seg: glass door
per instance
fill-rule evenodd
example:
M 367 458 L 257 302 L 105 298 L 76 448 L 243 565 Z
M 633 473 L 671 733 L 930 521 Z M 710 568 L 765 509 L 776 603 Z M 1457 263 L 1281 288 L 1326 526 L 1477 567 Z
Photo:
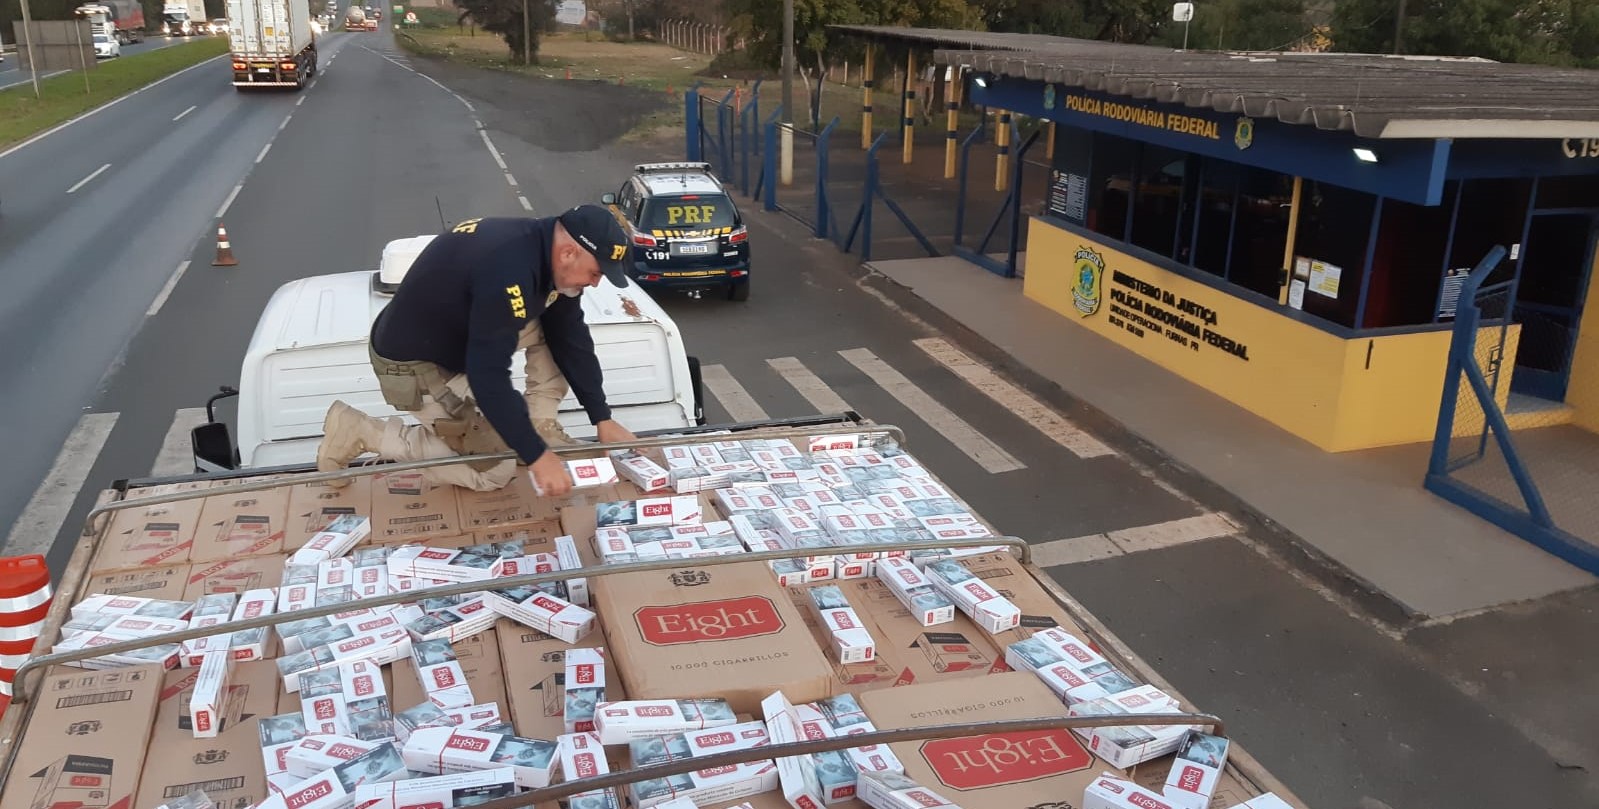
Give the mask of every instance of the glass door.
M 1594 254 L 1595 235 L 1599 230 L 1599 211 L 1533 212 L 1521 262 L 1514 320 L 1522 326 L 1512 382 L 1512 391 L 1554 401 L 1563 401 L 1569 379 L 1573 352 Z

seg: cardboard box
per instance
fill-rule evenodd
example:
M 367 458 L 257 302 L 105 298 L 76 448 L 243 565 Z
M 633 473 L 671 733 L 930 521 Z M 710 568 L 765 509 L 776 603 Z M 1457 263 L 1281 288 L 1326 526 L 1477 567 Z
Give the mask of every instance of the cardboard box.
M 532 789 L 549 786 L 558 763 L 555 758 L 556 746 L 554 742 L 451 728 L 422 728 L 412 733 L 405 743 L 402 752 L 406 766 L 416 771 L 437 774 L 490 770 L 508 766 L 513 769 L 517 786 Z
M 475 696 L 478 703 L 506 704 L 506 686 L 502 671 L 498 631 L 491 628 L 466 639 L 451 641 L 450 646 L 470 690 Z M 396 706 L 411 706 L 429 700 L 418 674 L 414 659 L 407 658 L 392 664 L 393 687 L 391 693 L 391 702 Z
M 512 795 L 516 792 L 513 771 L 509 768 L 498 768 L 493 770 L 459 773 L 383 783 L 361 785 L 354 791 L 354 809 L 457 809 Z
M 344 481 L 346 485 L 336 488 L 324 483 L 305 483 L 293 485 L 289 495 L 289 519 L 287 524 L 284 545 L 286 551 L 294 551 L 303 546 L 312 536 L 321 531 L 338 518 L 347 515 L 370 515 L 372 511 L 372 481 L 370 477 L 358 477 Z
M 679 734 L 689 731 L 734 724 L 737 720 L 733 710 L 724 699 L 681 699 L 677 700 L 635 700 L 600 703 L 596 708 L 594 716 L 595 731 L 604 745 L 623 744 L 639 739 Z
M 923 569 L 933 586 L 955 603 L 959 609 L 990 634 L 996 634 L 1019 626 L 1020 610 L 981 579 L 974 575 L 957 560 L 939 560 L 928 563 Z
M 540 496 L 535 490 L 529 475 L 520 469 L 508 485 L 498 490 L 479 492 L 459 488 L 460 531 L 478 531 L 552 520 L 557 518 L 556 502 L 549 498 Z M 429 532 L 443 535 L 456 532 L 452 530 Z
M 129 734 L 127 728 L 148 728 L 155 719 L 164 673 L 153 665 L 109 671 L 93 672 L 63 668 L 49 669 L 39 681 L 37 704 L 14 749 L 15 760 L 10 776 L 0 788 L 0 809 L 46 809 L 64 805 L 93 809 L 131 805 L 139 791 L 149 740 L 144 733 Z
M 1228 739 L 1212 735 L 1199 730 L 1190 730 L 1179 746 L 1164 786 L 1163 795 L 1180 809 L 1208 809 L 1225 768 L 1230 744 Z
M 945 796 L 958 795 L 962 805 L 974 807 L 1001 806 L 1030 806 L 1063 800 L 1082 793 L 1103 768 L 1072 733 L 1065 730 L 983 735 L 969 738 L 891 744 L 910 779 Z M 960 680 L 869 691 L 860 695 L 858 700 L 877 727 L 884 729 L 920 727 L 955 722 L 1033 718 L 1062 714 L 1065 710 L 1056 697 L 1029 672 L 1008 672 L 984 676 L 979 689 L 971 682 Z
M 114 512 L 91 566 L 96 573 L 142 567 L 165 566 L 189 561 L 203 506 L 202 500 L 192 500 L 141 507 L 133 507 Z
M 597 706 L 605 702 L 606 670 L 603 648 L 574 648 L 566 651 L 564 663 L 564 722 L 567 733 L 591 732 L 595 730 L 595 714 Z
M 288 490 L 282 489 L 229 494 L 224 487 L 205 498 L 193 547 L 189 556 L 191 562 L 197 563 L 234 558 L 282 553 L 288 515 Z
M 811 701 L 831 695 L 834 683 L 829 663 L 805 626 L 804 619 L 761 562 L 596 577 L 592 582 L 599 613 L 609 616 L 607 653 L 615 668 L 625 672 L 627 690 L 636 699 L 718 696 L 727 699 L 734 710 L 754 714 L 765 695 L 779 688 L 796 700 Z
M 367 517 L 355 514 L 347 514 L 337 518 L 308 540 L 290 555 L 289 562 L 296 564 L 312 564 L 343 556 L 371 534 L 371 520 Z
M 240 593 L 251 590 L 276 588 L 280 585 L 284 567 L 283 560 L 280 556 L 254 556 L 241 558 L 232 558 L 194 564 L 189 572 L 188 583 L 183 596 L 183 600 L 194 600 L 207 595 L 226 593 Z
M 450 536 L 463 532 L 456 487 L 430 484 L 424 480 L 422 471 L 378 473 L 372 476 L 372 505 L 373 541 L 394 542 L 432 536 Z M 513 490 L 517 484 L 514 479 L 508 490 Z
M 85 583 L 84 592 L 110 595 L 129 595 L 169 601 L 183 601 L 185 597 L 191 565 L 184 564 L 127 569 L 116 571 L 97 572 L 91 575 Z
M 507 620 L 501 620 L 494 631 L 498 637 L 510 716 L 518 734 L 524 737 L 552 739 L 565 732 L 565 656 L 570 644 Z M 624 699 L 625 695 L 619 675 L 613 670 L 608 676 L 607 697 L 614 700 Z
M 189 710 L 194 736 L 198 738 L 215 738 L 219 733 L 224 705 L 233 664 L 231 652 L 225 649 L 205 653 L 189 702 Z
M 272 722 L 277 694 L 275 669 L 270 662 L 236 662 L 230 677 L 215 738 L 196 738 L 188 709 L 199 672 L 191 668 L 168 672 L 164 679 L 161 697 L 149 738 L 150 754 L 145 758 L 135 807 L 151 806 L 174 799 L 199 786 L 221 807 L 257 804 L 268 795 L 261 764 L 267 752 L 261 729 L 273 730 L 273 738 L 282 733 L 280 725 Z

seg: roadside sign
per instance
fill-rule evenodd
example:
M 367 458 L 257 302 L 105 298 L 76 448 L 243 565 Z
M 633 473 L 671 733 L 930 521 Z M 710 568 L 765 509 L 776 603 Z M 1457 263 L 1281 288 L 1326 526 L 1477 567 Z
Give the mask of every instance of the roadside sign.
M 418 23 L 417 15 L 413 12 L 407 12 L 405 16 L 405 21 L 410 24 Z

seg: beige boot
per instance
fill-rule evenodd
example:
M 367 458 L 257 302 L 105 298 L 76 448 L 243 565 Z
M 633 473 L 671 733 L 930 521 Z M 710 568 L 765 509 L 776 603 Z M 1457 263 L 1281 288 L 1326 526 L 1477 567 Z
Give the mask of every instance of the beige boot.
M 317 451 L 317 469 L 324 473 L 346 468 L 354 459 L 367 452 L 376 452 L 382 443 L 385 421 L 370 416 L 340 401 L 335 401 L 329 410 L 324 422 L 324 436 Z M 329 481 L 330 488 L 341 488 L 350 482 L 346 480 Z
M 548 446 L 568 446 L 579 443 L 567 433 L 556 418 L 535 418 L 532 423 L 536 431 Z

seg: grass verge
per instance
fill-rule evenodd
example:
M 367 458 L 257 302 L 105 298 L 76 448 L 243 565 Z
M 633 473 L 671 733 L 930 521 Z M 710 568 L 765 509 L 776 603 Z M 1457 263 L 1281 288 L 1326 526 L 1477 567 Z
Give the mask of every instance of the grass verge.
M 22 141 L 40 132 L 183 69 L 227 52 L 227 38 L 217 37 L 144 52 L 103 62 L 89 73 L 89 90 L 85 93 L 83 72 L 74 71 L 39 81 L 40 96 L 36 99 L 31 81 L 0 91 L 0 149 Z M 225 77 L 218 73 L 219 82 Z

